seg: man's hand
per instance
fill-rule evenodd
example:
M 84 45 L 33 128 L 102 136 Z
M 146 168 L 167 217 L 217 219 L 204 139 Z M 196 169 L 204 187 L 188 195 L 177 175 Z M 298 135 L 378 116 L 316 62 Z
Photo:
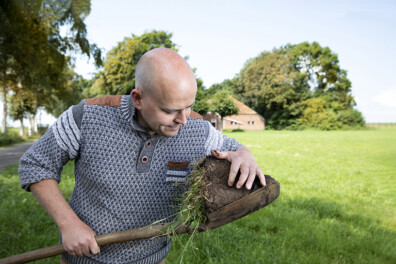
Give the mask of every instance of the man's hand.
M 62 236 L 62 243 L 65 249 L 70 255 L 75 256 L 88 256 L 92 254 L 96 254 L 100 253 L 100 250 L 95 239 L 95 232 L 87 225 L 78 219 L 68 224 L 60 229 Z
M 54 220 L 58 227 L 62 235 L 62 243 L 66 251 L 73 256 L 86 256 L 101 253 L 95 239 L 95 232 L 87 225 L 81 221 L 66 201 L 59 188 L 57 181 L 53 179 L 47 179 L 30 185 L 30 189 L 38 201 L 47 211 Z
M 241 146 L 234 152 L 220 152 L 216 150 L 212 150 L 212 155 L 219 159 L 225 159 L 231 162 L 230 175 L 229 173 L 228 185 L 231 186 L 233 185 L 238 172 L 240 170 L 240 175 L 236 186 L 239 190 L 246 182 L 246 189 L 250 190 L 257 174 L 259 179 L 262 186 L 266 186 L 265 178 L 264 174 L 258 166 L 251 152 L 245 147 Z

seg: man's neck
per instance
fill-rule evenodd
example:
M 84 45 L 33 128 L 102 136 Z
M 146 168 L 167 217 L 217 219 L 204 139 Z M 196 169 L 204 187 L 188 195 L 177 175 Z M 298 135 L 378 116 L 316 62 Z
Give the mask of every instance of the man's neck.
M 144 120 L 142 116 L 141 115 L 140 111 L 137 108 L 136 110 L 136 115 L 134 117 L 139 125 L 151 136 L 155 134 L 157 133 L 153 131 Z

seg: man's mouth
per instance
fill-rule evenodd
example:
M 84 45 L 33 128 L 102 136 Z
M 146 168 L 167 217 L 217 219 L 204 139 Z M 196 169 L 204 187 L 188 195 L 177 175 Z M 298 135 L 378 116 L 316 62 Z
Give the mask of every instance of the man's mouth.
M 168 126 L 169 129 L 174 130 L 178 130 L 180 126 L 181 125 L 174 125 L 172 126 Z

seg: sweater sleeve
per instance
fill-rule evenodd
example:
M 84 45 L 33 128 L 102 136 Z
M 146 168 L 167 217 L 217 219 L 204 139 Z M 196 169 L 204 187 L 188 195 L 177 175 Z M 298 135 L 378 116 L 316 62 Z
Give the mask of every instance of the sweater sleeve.
M 62 170 L 64 165 L 70 160 L 74 159 L 78 156 L 80 147 L 81 137 L 80 129 L 77 125 L 73 115 L 73 107 L 71 107 L 62 114 L 59 118 L 39 140 L 29 149 L 23 155 L 20 160 L 18 171 L 21 183 L 21 187 L 30 192 L 30 184 L 47 179 L 55 179 L 59 183 Z
M 206 123 L 208 127 L 208 135 L 205 144 L 205 149 L 206 155 L 211 155 L 211 149 L 215 149 L 219 151 L 234 151 L 241 146 L 242 146 L 236 139 L 232 138 L 227 138 L 227 136 L 221 134 L 221 132 L 217 130 L 208 122 L 206 122 Z

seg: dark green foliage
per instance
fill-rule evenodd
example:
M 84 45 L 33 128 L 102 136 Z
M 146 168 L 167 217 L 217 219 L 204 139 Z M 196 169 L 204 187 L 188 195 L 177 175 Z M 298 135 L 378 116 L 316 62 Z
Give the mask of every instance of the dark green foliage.
M 13 94 L 10 96 L 10 100 L 11 104 L 9 110 L 9 116 L 14 120 L 20 120 L 24 118 L 25 117 L 25 113 L 34 113 L 35 111 L 34 106 L 33 97 L 32 93 L 28 90 L 29 91 L 23 91 L 25 90 L 18 88 L 20 89 L 15 89 Z
M 232 132 L 244 132 L 246 131 L 240 128 L 235 128 L 237 129 L 232 129 L 231 133 Z
M 225 79 L 222 83 L 214 84 L 207 90 L 207 95 L 209 96 L 213 96 L 217 93 L 222 91 L 226 91 L 235 96 L 237 91 L 238 91 L 239 79 L 240 78 L 236 77 L 232 79 Z
M 15 129 L 13 130 L 8 129 L 7 132 L 8 133 L 0 134 L 0 147 L 3 147 L 11 145 L 16 143 L 23 142 L 24 140 Z
M 317 97 L 319 98 L 311 98 L 301 103 L 305 107 L 299 120 L 300 124 L 305 127 L 314 127 L 319 128 L 323 130 L 329 130 L 341 128 L 342 124 L 338 122 L 336 113 L 331 109 L 326 109 L 326 103 L 323 98 Z
M 365 123 L 361 113 L 354 109 L 348 109 L 346 110 L 340 109 L 340 104 L 332 102 L 328 102 L 322 97 L 317 97 L 306 100 L 301 103 L 304 109 L 301 116 L 297 121 L 300 126 L 305 127 L 313 127 L 318 128 L 324 130 L 330 130 L 339 129 L 345 127 L 363 127 Z
M 101 50 L 94 44 L 90 44 L 87 38 L 86 26 L 83 21 L 90 12 L 90 0 L 68 0 L 64 1 L 50 0 L 29 0 L 25 1 L 19 0 L 0 1 L 0 71 L 2 94 L 5 104 L 4 113 L 7 113 L 7 104 L 6 95 L 9 90 L 18 86 L 26 92 L 30 91 L 33 102 L 30 106 L 30 112 L 34 115 L 38 107 L 43 106 L 49 111 L 56 115 L 70 105 L 70 97 L 79 97 L 76 90 L 70 92 L 68 70 L 72 63 L 67 54 L 78 52 L 94 57 L 97 66 L 101 66 Z M 68 32 L 67 36 L 61 36 L 61 27 L 66 27 Z
M 215 94 L 210 106 L 210 111 L 218 113 L 221 117 L 221 127 L 223 130 L 224 124 L 223 126 L 223 121 L 224 117 L 231 115 L 235 115 L 238 114 L 238 109 L 236 105 L 232 99 L 227 91 L 220 91 Z
M 45 100 L 45 107 L 46 111 L 50 113 L 56 117 L 58 117 L 66 110 L 72 105 L 78 104 L 78 103 L 87 96 L 84 93 L 87 89 L 91 82 L 85 79 L 81 76 L 74 72 L 73 68 L 66 68 L 62 74 L 62 79 L 64 83 L 62 89 L 54 90 L 51 92 L 51 96 Z
M 232 92 L 231 87 L 232 83 L 236 83 L 237 77 L 232 80 L 226 80 L 220 84 L 216 84 L 212 85 L 209 89 L 205 89 L 205 88 L 202 84 L 202 80 L 198 78 L 197 80 L 198 88 L 196 97 L 195 104 L 192 109 L 202 115 L 210 111 L 218 113 L 222 119 L 226 116 L 233 115 L 238 113 L 238 109 L 234 102 L 230 96 Z
M 169 48 L 177 51 L 176 44 L 171 41 L 172 33 L 168 33 L 164 31 L 154 31 L 144 33 L 140 36 L 132 34 L 132 37 L 127 37 L 111 50 L 107 54 L 104 64 L 104 70 L 99 72 L 95 78 L 95 81 L 90 92 L 93 96 L 113 95 L 120 94 L 129 94 L 135 86 L 135 72 L 138 61 L 143 54 L 152 49 L 162 47 Z
M 207 94 L 203 85 L 203 81 L 199 78 L 197 78 L 197 93 L 195 99 L 195 103 L 192 109 L 202 115 L 206 114 L 209 110 L 209 104 L 207 101 Z
M 216 93 L 211 104 L 210 109 L 210 110 L 219 114 L 222 118 L 226 116 L 237 114 L 238 114 L 238 109 L 234 102 L 230 97 L 228 92 L 224 91 L 223 91 Z
M 363 127 L 365 126 L 365 122 L 361 112 L 355 109 L 349 109 L 347 110 L 339 111 L 337 119 L 343 124 L 353 127 Z
M 316 42 L 310 43 L 304 42 L 297 45 L 290 44 L 270 52 L 263 52 L 257 57 L 247 61 L 239 76 L 239 80 L 233 90 L 237 93 L 242 101 L 265 117 L 267 128 L 278 129 L 286 128 L 293 129 L 300 127 L 316 127 L 322 129 L 336 129 L 347 126 L 352 127 L 364 125 L 364 121 L 360 113 L 354 109 L 355 102 L 351 92 L 351 83 L 347 77 L 347 72 L 340 68 L 337 54 L 333 53 L 328 47 L 322 47 Z M 310 99 L 319 99 L 313 101 Z
M 284 128 L 292 124 L 294 120 L 298 117 L 301 111 L 295 104 L 310 97 L 310 93 L 308 87 L 302 83 L 300 74 L 294 69 L 291 58 L 290 52 L 282 50 L 274 50 L 271 52 L 264 52 L 257 57 L 248 61 L 240 74 L 240 84 L 238 92 L 242 98 L 243 102 L 250 106 L 264 117 L 266 121 L 266 125 L 272 128 L 279 129 Z

